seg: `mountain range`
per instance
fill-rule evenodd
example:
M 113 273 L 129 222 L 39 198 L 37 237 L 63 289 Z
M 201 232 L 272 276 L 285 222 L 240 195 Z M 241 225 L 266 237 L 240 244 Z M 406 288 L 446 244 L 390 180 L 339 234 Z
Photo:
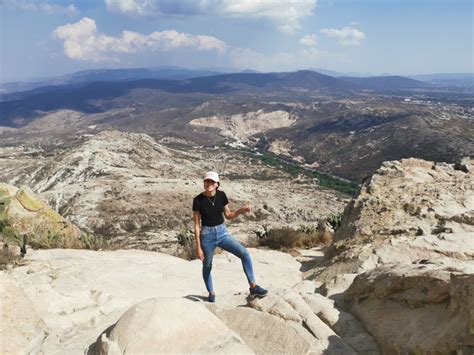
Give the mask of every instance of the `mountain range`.
M 41 87 L 67 85 L 99 81 L 120 81 L 144 79 L 160 79 L 179 80 L 224 74 L 236 74 L 229 69 L 216 68 L 204 69 L 191 69 L 172 66 L 158 66 L 150 68 L 97 69 L 85 70 L 59 76 L 32 81 L 19 81 L 0 83 L 0 93 L 6 94 L 21 91 L 26 91 Z M 474 86 L 474 73 L 442 73 L 438 74 L 408 75 L 404 77 L 416 80 L 444 86 Z M 376 75 L 369 73 L 348 72 L 348 73 L 341 72 L 319 68 L 315 68 L 307 70 L 337 78 L 341 77 L 358 78 L 390 77 L 395 75 L 388 74 Z M 246 74 L 261 74 L 263 73 L 250 69 L 239 72 Z
M 89 113 L 101 112 L 105 109 L 97 101 L 110 100 L 126 96 L 133 90 L 150 90 L 163 92 L 171 94 L 200 94 L 223 95 L 235 94 L 244 95 L 311 96 L 318 95 L 340 97 L 349 97 L 364 90 L 398 90 L 420 88 L 427 88 L 429 84 L 402 77 L 350 78 L 352 77 L 337 78 L 311 71 L 300 71 L 289 73 L 245 73 L 213 75 L 179 80 L 149 79 L 110 81 L 82 81 L 77 80 L 71 84 L 40 87 L 29 91 L 1 95 L 0 110 L 2 114 L 0 121 L 0 126 L 8 126 L 17 127 L 28 122 L 28 118 L 33 117 L 40 112 L 61 109 L 73 109 Z M 132 72 L 126 71 L 96 73 L 94 77 L 123 78 L 132 76 Z M 86 74 L 75 78 L 87 78 Z
M 452 162 L 474 153 L 472 107 L 472 89 L 457 87 L 443 87 L 399 76 L 357 78 L 353 77 L 335 77 L 308 70 L 280 73 L 259 73 L 249 72 L 192 77 L 178 80 L 145 78 L 132 80 L 132 72 L 126 70 L 97 73 L 101 78 L 113 76 L 115 81 L 87 81 L 70 84 L 39 87 L 32 90 L 1 95 L 0 107 L 0 130 L 2 146 L 14 144 L 22 145 L 41 140 L 41 145 L 63 139 L 67 141 L 76 133 L 93 126 L 100 130 L 112 127 L 123 131 L 148 133 L 154 137 L 168 137 L 183 140 L 187 146 L 201 145 L 207 147 L 233 145 L 243 146 L 263 154 L 272 154 L 291 163 L 307 166 L 357 182 L 373 172 L 383 161 L 414 157 L 431 160 Z M 82 78 L 92 74 L 83 73 Z

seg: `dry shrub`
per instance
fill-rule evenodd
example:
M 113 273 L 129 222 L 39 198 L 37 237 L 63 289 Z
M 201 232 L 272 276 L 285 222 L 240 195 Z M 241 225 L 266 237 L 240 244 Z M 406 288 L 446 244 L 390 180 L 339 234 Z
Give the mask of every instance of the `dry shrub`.
M 193 260 L 198 258 L 196 251 L 196 244 L 195 239 L 194 232 L 190 230 L 183 230 L 177 234 L 178 244 L 179 244 L 178 253 L 178 257 L 182 258 L 186 260 Z M 222 254 L 222 249 L 218 247 L 214 252 L 214 254 Z
M 9 245 L 4 244 L 0 251 L 0 270 L 4 270 L 8 269 L 9 265 L 13 265 L 12 266 L 20 264 L 22 260 L 22 257 L 19 251 L 13 250 L 16 249 L 8 246 Z
M 184 230 L 179 232 L 177 236 L 179 247 L 179 257 L 188 260 L 192 260 L 197 259 L 196 244 L 194 234 L 191 230 Z
M 287 227 L 285 228 L 265 229 L 264 233 L 260 232 L 257 234 L 260 245 L 268 247 L 272 249 L 278 249 L 286 251 L 297 248 L 311 248 L 317 245 L 326 244 L 332 240 L 332 233 L 327 229 L 319 225 L 315 226 L 303 226 L 296 230 Z

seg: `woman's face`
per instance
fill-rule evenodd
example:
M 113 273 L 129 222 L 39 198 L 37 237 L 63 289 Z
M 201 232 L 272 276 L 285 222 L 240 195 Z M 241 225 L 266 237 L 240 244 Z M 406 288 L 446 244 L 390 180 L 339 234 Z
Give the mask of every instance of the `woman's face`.
M 218 183 L 210 179 L 205 179 L 204 182 L 204 187 L 205 191 L 210 192 L 214 192 L 216 189 L 218 185 Z

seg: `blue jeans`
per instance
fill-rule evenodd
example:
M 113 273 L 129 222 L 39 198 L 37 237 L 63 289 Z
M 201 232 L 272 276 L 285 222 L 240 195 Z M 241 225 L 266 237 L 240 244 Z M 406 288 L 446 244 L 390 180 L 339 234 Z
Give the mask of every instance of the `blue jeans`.
M 255 283 L 255 279 L 252 264 L 251 258 L 246 248 L 229 234 L 224 223 L 213 227 L 202 226 L 201 233 L 201 245 L 204 255 L 203 267 L 202 272 L 204 281 L 208 292 L 214 292 L 211 274 L 213 257 L 215 249 L 219 247 L 233 254 L 241 259 L 245 274 L 249 283 Z

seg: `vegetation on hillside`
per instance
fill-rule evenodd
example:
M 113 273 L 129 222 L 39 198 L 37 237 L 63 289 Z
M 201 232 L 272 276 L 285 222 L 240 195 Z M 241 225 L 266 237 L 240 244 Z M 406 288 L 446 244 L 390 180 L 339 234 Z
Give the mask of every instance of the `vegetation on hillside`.
M 308 170 L 296 164 L 284 161 L 272 154 L 255 155 L 255 157 L 259 159 L 264 163 L 271 166 L 277 167 L 286 172 L 294 176 L 300 175 L 304 175 L 318 180 L 319 185 L 331 189 L 344 193 L 351 196 L 356 196 L 360 187 L 356 183 L 343 179 L 324 173 L 313 170 Z

